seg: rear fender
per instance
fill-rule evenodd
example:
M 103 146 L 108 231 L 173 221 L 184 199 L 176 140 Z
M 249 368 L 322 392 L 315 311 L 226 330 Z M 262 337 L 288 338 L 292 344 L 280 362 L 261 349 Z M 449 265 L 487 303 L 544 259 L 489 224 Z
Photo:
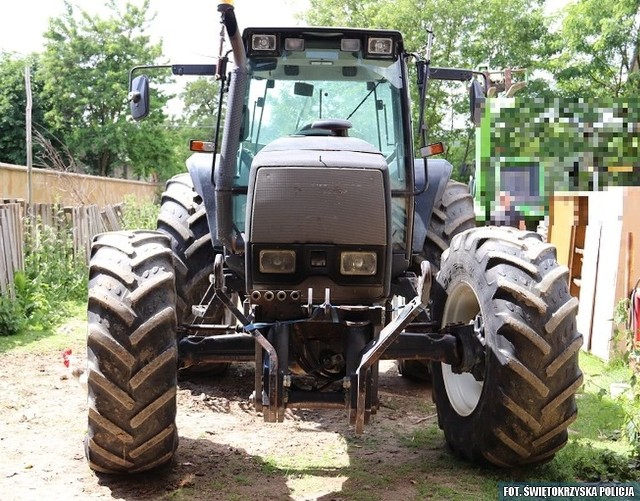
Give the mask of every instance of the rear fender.
M 216 212 L 215 189 L 211 180 L 212 158 L 212 153 L 195 153 L 187 159 L 186 164 L 194 186 L 195 190 L 202 199 L 205 207 L 208 223 L 214 246 L 218 246 L 222 244 L 216 240 L 217 231 L 216 224 Z
M 414 170 L 416 190 L 422 192 L 416 198 L 416 211 L 414 219 L 413 236 L 412 249 L 413 253 L 422 253 L 433 210 L 441 201 L 446 185 L 450 178 L 453 167 L 449 162 L 443 159 L 432 159 L 428 160 L 428 181 L 427 188 L 424 190 L 425 182 L 425 173 L 424 164 L 422 159 L 416 159 L 414 162 Z

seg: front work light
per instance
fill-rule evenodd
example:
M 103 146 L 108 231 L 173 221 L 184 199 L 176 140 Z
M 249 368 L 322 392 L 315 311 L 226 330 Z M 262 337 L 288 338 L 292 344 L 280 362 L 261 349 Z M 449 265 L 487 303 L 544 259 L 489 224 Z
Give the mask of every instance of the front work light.
M 377 256 L 375 252 L 360 252 L 351 251 L 347 252 L 342 252 L 340 260 L 340 272 L 344 275 L 351 275 L 372 276 L 376 274 L 377 268 Z
M 389 57 L 393 55 L 393 41 L 391 38 L 375 37 L 368 38 L 367 50 L 368 54 L 374 56 L 378 56 Z
M 289 250 L 261 250 L 259 253 L 259 272 L 264 273 L 291 274 L 295 272 L 296 266 L 296 256 L 295 251 Z
M 253 34 L 252 37 L 252 50 L 259 51 L 263 51 L 274 52 L 276 49 L 276 36 L 269 34 Z

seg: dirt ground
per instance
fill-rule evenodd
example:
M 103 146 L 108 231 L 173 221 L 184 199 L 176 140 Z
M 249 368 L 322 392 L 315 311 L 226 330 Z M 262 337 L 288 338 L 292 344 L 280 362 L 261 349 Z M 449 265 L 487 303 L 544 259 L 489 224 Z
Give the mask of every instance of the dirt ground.
M 172 468 L 146 475 L 119 477 L 97 474 L 89 469 L 84 457 L 83 440 L 86 429 L 86 397 L 73 379 L 68 378 L 57 348 L 40 349 L 12 350 L 0 354 L 0 496 L 3 500 L 94 499 L 294 500 L 318 499 L 325 500 L 395 500 L 479 496 L 483 488 L 483 477 L 471 469 L 463 473 L 471 478 L 460 491 L 460 478 L 450 470 L 458 462 L 450 456 L 438 427 L 428 385 L 410 382 L 399 376 L 394 362 L 385 362 L 381 368 L 381 408 L 364 435 L 356 435 L 348 425 L 344 413 L 335 411 L 289 411 L 283 424 L 266 424 L 249 402 L 253 379 L 253 365 L 236 363 L 221 379 L 180 380 L 178 395 L 178 423 L 180 442 Z M 83 353 L 82 338 L 78 335 L 72 343 L 75 353 Z

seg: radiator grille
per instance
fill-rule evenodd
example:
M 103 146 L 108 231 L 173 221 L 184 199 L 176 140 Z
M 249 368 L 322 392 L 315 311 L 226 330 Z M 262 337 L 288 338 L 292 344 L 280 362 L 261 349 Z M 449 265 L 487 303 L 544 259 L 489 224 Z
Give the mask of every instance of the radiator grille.
M 334 168 L 263 167 L 258 169 L 253 197 L 250 241 L 254 243 L 314 243 L 368 245 L 387 245 L 387 237 L 384 177 L 380 170 L 368 169 Z

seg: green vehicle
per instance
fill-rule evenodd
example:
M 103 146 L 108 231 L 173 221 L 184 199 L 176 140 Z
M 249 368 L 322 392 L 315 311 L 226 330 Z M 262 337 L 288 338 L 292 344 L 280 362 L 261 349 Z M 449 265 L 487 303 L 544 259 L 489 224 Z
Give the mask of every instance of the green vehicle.
M 488 156 L 480 156 L 475 177 L 471 180 L 470 187 L 474 200 L 474 206 L 477 222 L 481 225 L 491 222 L 500 194 L 504 192 L 509 193 L 511 197 L 511 203 L 515 210 L 523 216 L 527 228 L 534 229 L 547 213 L 548 202 L 545 191 L 545 172 L 543 163 L 536 159 L 524 157 L 511 157 L 495 159 Z

